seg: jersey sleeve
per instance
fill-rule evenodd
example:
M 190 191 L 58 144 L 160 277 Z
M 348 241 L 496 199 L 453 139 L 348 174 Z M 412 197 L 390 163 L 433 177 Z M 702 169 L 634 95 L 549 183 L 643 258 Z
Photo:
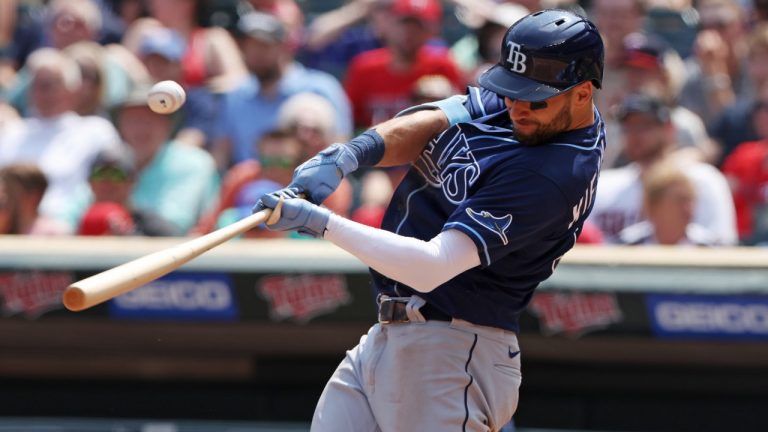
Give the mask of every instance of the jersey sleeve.
M 504 99 L 497 94 L 483 88 L 471 86 L 467 88 L 467 96 L 463 104 L 470 116 L 472 120 L 474 120 L 506 110 Z
M 398 113 L 396 117 L 402 116 L 419 110 L 440 109 L 445 113 L 449 121 L 449 126 L 453 126 L 459 123 L 467 123 L 506 110 L 503 98 L 494 93 L 487 90 L 476 87 L 468 87 L 467 94 L 463 95 L 456 95 L 438 101 L 430 102 L 408 108 Z
M 488 266 L 507 255 L 539 241 L 552 238 L 567 231 L 572 216 L 561 191 L 548 179 L 537 173 L 523 170 L 500 171 L 488 179 L 486 183 L 459 205 L 444 225 L 443 230 L 454 229 L 460 230 L 470 237 L 476 244 L 482 266 Z

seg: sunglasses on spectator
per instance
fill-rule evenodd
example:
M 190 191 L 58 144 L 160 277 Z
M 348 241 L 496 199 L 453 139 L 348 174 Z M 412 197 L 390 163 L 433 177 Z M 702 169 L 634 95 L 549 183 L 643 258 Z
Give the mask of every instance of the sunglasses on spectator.
M 263 168 L 281 168 L 286 169 L 295 168 L 296 164 L 292 158 L 275 156 L 276 157 L 264 156 L 260 156 L 260 162 Z
M 98 167 L 91 172 L 89 179 L 95 181 L 122 182 L 128 181 L 130 179 L 130 175 L 123 170 L 112 166 L 104 166 L 102 167 Z

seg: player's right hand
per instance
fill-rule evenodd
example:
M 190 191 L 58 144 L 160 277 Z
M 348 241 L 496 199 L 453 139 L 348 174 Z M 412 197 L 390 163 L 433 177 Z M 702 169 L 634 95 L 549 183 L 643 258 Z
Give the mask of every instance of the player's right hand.
M 358 168 L 358 161 L 352 152 L 343 144 L 336 143 L 321 151 L 316 155 L 299 166 L 295 169 L 292 180 L 288 187 L 305 196 L 307 200 L 315 204 L 321 204 L 330 194 L 334 192 L 340 183 L 341 179 Z
M 266 222 L 267 229 L 281 231 L 289 230 L 297 230 L 299 233 L 317 238 L 322 238 L 331 215 L 331 211 L 311 203 L 297 196 L 289 189 L 283 189 L 266 194 L 261 197 L 257 206 L 274 210 Z

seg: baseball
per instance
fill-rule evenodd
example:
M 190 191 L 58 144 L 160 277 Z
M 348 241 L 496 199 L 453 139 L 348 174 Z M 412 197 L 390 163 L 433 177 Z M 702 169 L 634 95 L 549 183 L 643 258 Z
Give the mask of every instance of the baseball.
M 178 110 L 184 103 L 186 99 L 186 94 L 183 88 L 176 81 L 166 80 L 157 83 L 153 85 L 148 95 L 147 103 L 151 110 L 157 113 L 164 114 L 170 114 Z

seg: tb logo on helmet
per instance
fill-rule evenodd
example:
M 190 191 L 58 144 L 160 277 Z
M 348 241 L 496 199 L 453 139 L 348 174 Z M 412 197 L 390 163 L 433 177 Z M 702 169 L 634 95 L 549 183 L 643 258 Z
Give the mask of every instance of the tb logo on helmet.
M 526 69 L 526 64 L 527 56 L 521 52 L 521 45 L 518 44 L 511 41 L 507 41 L 507 45 L 509 49 L 509 53 L 507 59 L 509 66 L 509 70 L 513 72 L 521 74 L 525 73 Z

